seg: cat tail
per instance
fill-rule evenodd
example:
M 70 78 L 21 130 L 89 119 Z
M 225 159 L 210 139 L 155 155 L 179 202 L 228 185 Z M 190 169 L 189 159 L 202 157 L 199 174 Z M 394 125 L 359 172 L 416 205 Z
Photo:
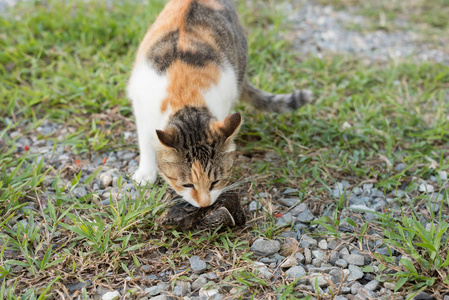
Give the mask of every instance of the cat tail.
M 314 102 L 313 93 L 309 90 L 306 89 L 296 90 L 292 93 L 288 94 L 273 94 L 259 89 L 254 86 L 246 80 L 243 89 L 241 99 L 245 102 L 253 106 L 257 109 L 265 111 L 276 112 L 287 112 L 295 110 L 299 108 L 304 105 L 309 104 Z

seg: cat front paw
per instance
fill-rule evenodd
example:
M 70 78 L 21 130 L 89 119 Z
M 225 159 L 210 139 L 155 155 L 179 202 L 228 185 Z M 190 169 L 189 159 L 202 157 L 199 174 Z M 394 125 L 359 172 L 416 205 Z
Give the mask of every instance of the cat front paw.
M 132 176 L 132 179 L 138 183 L 140 185 L 153 184 L 156 182 L 157 176 L 157 171 L 150 171 L 138 169 Z

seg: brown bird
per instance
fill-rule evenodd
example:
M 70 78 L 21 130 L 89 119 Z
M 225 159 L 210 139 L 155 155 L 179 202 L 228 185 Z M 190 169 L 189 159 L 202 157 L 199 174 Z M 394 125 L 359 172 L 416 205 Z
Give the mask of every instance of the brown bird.
M 240 204 L 239 198 L 237 193 L 228 192 L 221 195 L 213 205 L 205 208 L 198 208 L 193 206 L 188 203 L 183 201 L 174 205 L 169 208 L 158 218 L 157 223 L 166 229 L 171 229 L 176 228 L 180 230 L 186 230 L 193 229 L 197 230 L 208 229 L 215 229 L 221 226 L 224 227 L 228 227 L 243 226 L 246 221 L 246 216 Z

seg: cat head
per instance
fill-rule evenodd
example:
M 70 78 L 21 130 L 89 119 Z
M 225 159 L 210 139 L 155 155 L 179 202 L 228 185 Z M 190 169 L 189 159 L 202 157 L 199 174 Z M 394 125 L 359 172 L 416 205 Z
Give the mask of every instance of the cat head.
M 241 123 L 241 114 L 235 113 L 230 115 L 220 122 L 215 119 L 208 113 L 201 112 L 195 113 L 190 112 L 173 118 L 165 130 L 156 130 L 157 136 L 160 142 L 160 146 L 156 148 L 159 172 L 169 185 L 188 202 L 196 207 L 206 207 L 213 204 L 226 186 L 230 177 L 234 158 L 235 145 L 233 138 Z

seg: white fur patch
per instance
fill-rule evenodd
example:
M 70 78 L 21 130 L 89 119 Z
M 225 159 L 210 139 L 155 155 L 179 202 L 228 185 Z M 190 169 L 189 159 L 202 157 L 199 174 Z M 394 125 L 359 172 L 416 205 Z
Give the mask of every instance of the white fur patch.
M 156 154 L 155 147 L 158 143 L 155 130 L 164 128 L 169 116 L 169 112 L 161 113 L 161 103 L 167 97 L 168 76 L 160 75 L 145 62 L 141 62 L 134 67 L 127 89 L 129 98 L 132 100 L 138 134 L 140 157 L 139 169 L 134 175 L 134 179 L 140 183 L 154 183 L 157 178 L 157 173 Z
M 233 106 L 238 99 L 238 93 L 237 80 L 235 72 L 229 67 L 222 69 L 221 76 L 217 85 L 213 86 L 207 91 L 203 92 L 203 96 L 205 100 L 208 107 L 213 115 L 220 121 L 224 119 L 230 112 Z

